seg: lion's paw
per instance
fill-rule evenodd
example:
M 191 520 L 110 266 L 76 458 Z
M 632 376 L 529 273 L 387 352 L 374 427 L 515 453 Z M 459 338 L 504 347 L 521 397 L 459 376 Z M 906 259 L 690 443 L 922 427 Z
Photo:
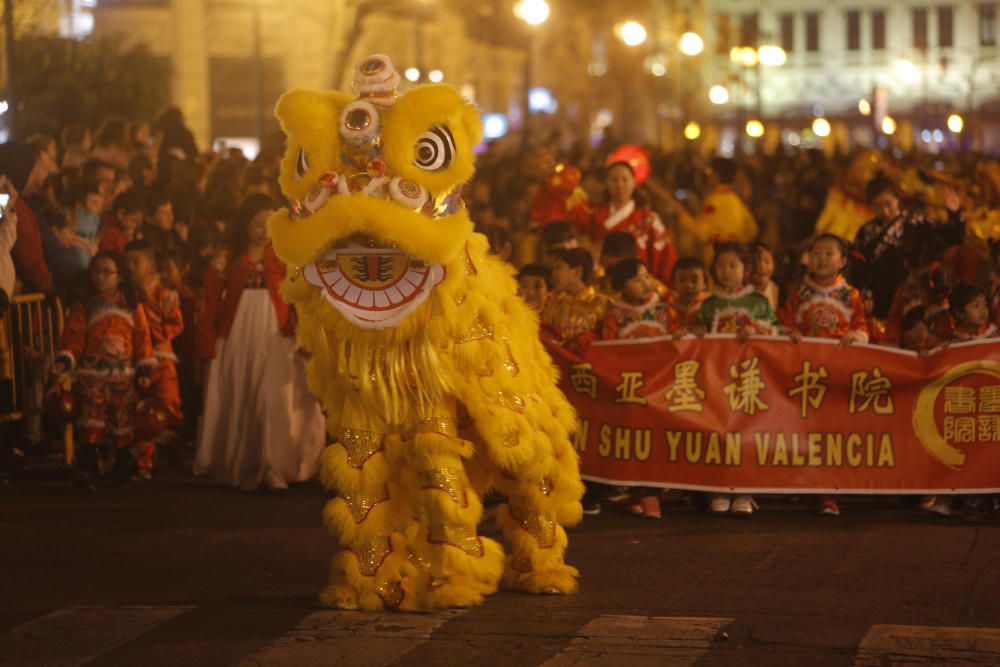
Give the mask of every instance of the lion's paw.
M 536 594 L 571 594 L 577 592 L 578 588 L 577 580 L 580 572 L 575 568 L 565 564 L 561 564 L 525 572 L 523 572 L 508 566 L 504 574 L 502 583 L 505 588 Z

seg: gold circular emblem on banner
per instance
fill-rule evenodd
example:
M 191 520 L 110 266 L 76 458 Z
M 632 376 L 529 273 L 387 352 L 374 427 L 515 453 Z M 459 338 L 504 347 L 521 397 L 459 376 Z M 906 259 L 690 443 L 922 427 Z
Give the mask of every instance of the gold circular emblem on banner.
M 924 387 L 915 403 L 912 421 L 915 432 L 924 449 L 936 460 L 948 467 L 957 470 L 965 464 L 966 454 L 947 441 L 941 433 L 935 415 L 935 407 L 938 397 L 945 387 L 962 378 L 975 375 L 985 375 L 1000 381 L 1000 363 L 989 361 L 972 361 L 956 365 L 936 380 Z

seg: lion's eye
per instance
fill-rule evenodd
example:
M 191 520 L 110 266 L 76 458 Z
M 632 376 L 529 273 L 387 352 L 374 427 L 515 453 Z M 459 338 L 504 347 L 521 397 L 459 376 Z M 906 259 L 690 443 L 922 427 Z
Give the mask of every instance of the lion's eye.
M 429 131 L 420 136 L 415 145 L 415 157 L 414 162 L 419 168 L 429 171 L 435 171 L 446 169 L 451 163 L 455 154 L 455 142 L 450 130 L 444 126 L 435 126 Z
M 305 152 L 303 148 L 299 147 L 296 155 L 295 168 L 296 177 L 299 179 L 303 178 L 309 168 L 308 160 Z

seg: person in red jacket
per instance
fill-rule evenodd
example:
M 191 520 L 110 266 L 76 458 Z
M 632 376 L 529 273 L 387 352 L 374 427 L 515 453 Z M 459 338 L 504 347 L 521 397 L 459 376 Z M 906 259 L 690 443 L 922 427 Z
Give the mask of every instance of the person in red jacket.
M 202 400 L 200 386 L 196 381 L 196 369 L 194 348 L 195 334 L 195 317 L 199 302 L 200 286 L 200 277 L 195 275 L 193 270 L 189 269 L 184 258 L 179 252 L 173 251 L 158 255 L 161 283 L 178 294 L 180 311 L 183 323 L 183 330 L 173 341 L 173 349 L 177 359 L 177 367 L 181 406 L 181 413 L 184 418 L 181 435 L 184 443 L 193 445 L 197 434 L 197 424 L 201 414 Z
M 292 313 L 278 291 L 287 270 L 275 254 L 267 237 L 266 221 L 277 205 L 265 194 L 248 196 L 231 228 L 230 258 L 224 275 L 206 279 L 203 309 L 198 319 L 198 354 L 211 360 L 205 385 L 205 404 L 197 445 L 195 473 L 212 475 L 242 490 L 285 490 L 288 483 L 307 480 L 318 472 L 320 455 L 325 444 L 325 423 L 318 401 L 306 388 L 304 359 L 297 351 Z
M 156 424 L 155 432 L 142 433 L 137 445 L 137 474 L 140 479 L 151 479 L 157 442 L 169 442 L 179 433 L 183 419 L 176 362 L 172 341 L 184 330 L 178 294 L 162 284 L 159 278 L 155 252 L 152 244 L 144 240 L 135 240 L 126 245 L 126 257 L 136 286 L 142 296 L 157 364 L 151 378 L 152 395 L 146 405 L 148 420 Z
M 121 253 L 125 252 L 126 245 L 135 238 L 137 230 L 143 221 L 145 210 L 144 202 L 139 195 L 130 189 L 117 195 L 113 202 L 109 222 L 101 227 L 98 239 L 98 250 L 110 250 Z
M 580 226 L 580 231 L 590 237 L 594 244 L 600 244 L 611 231 L 622 231 L 630 233 L 635 237 L 639 250 L 639 259 L 645 262 L 653 276 L 665 284 L 669 282 L 676 255 L 670 234 L 656 213 L 637 198 L 635 175 L 631 166 L 626 162 L 617 162 L 608 166 L 606 181 L 608 200 L 595 206 L 592 215 L 586 224 Z
M 53 289 L 53 278 L 44 256 L 41 231 L 33 210 L 24 198 L 19 196 L 14 203 L 14 211 L 17 217 L 16 240 L 11 251 L 17 279 L 23 284 L 23 291 L 50 294 Z M 19 193 L 27 194 L 39 188 L 48 174 L 48 158 L 46 154 L 37 155 L 27 146 L 18 142 L 8 142 L 0 146 L 0 174 L 5 175 Z

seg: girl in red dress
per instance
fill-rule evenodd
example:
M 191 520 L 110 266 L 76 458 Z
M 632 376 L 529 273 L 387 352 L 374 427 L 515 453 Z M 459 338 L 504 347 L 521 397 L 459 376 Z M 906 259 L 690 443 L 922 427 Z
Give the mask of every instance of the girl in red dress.
M 808 266 L 809 271 L 796 291 L 789 295 L 783 307 L 779 312 L 779 318 L 787 328 L 803 336 L 838 340 L 842 346 L 870 341 L 865 308 L 859 291 L 848 283 L 841 273 L 847 264 L 849 253 L 847 243 L 838 236 L 827 233 L 817 237 L 810 246 Z M 839 516 L 840 510 L 834 496 L 820 496 L 820 514 L 830 516 Z
M 290 482 L 304 481 L 316 474 L 325 442 L 324 419 L 317 399 L 308 392 L 305 380 L 305 363 L 295 344 L 293 314 L 278 292 L 287 271 L 272 249 L 267 234 L 266 221 L 276 206 L 269 196 L 255 193 L 244 202 L 232 228 L 229 259 L 224 277 L 212 272 L 205 280 L 203 310 L 197 318 L 198 356 L 211 359 L 205 386 L 205 404 L 198 438 L 195 473 L 211 475 L 243 490 L 284 490 Z

